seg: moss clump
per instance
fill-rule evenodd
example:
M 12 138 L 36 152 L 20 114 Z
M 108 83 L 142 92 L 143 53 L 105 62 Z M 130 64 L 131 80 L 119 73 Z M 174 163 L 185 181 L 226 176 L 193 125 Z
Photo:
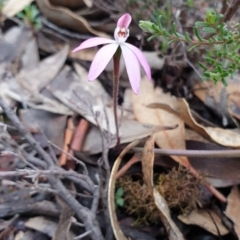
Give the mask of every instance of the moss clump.
M 146 225 L 150 223 L 154 223 L 155 224 L 159 222 L 160 222 L 160 212 L 157 208 L 154 202 L 154 200 L 149 190 L 143 182 L 139 180 L 135 181 L 130 177 L 132 176 L 124 176 L 119 179 L 117 183 L 118 187 L 122 187 L 124 190 L 124 206 L 126 210 L 127 213 L 136 217 L 137 218 L 135 222 L 136 225 L 142 224 Z
M 198 200 L 202 194 L 200 185 L 203 184 L 205 178 L 203 175 L 197 178 L 190 173 L 187 169 L 180 166 L 178 169 L 174 168 L 167 174 L 160 174 L 156 187 L 167 202 L 170 209 L 175 208 L 180 209 L 183 214 L 187 214 L 197 207 Z
M 170 209 L 174 209 L 179 210 L 183 213 L 186 214 L 190 213 L 193 209 L 197 207 L 197 203 L 200 196 L 202 192 L 200 186 L 203 182 L 204 177 L 197 178 L 191 174 L 188 170 L 182 167 L 177 168 L 179 169 L 172 169 L 169 173 L 156 176 L 156 182 L 155 187 L 161 194 L 165 199 Z M 127 213 L 136 217 L 137 219 L 135 223 L 136 225 L 141 224 L 155 224 L 161 221 L 161 214 L 159 209 L 155 205 L 153 197 L 150 190 L 145 185 L 142 180 L 135 180 L 130 176 L 124 176 L 118 180 L 117 187 L 123 188 L 124 192 L 123 198 L 124 200 L 124 207 Z

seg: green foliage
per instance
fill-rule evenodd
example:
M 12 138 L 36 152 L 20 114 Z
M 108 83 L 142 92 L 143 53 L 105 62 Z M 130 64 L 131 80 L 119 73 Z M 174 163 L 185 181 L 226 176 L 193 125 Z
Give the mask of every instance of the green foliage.
M 124 205 L 124 201 L 123 194 L 124 196 L 124 191 L 122 187 L 118 188 L 115 194 L 116 207 L 117 206 L 123 207 Z
M 36 30 L 36 29 L 40 29 L 42 26 L 41 20 L 39 16 L 39 12 L 40 13 L 38 9 L 35 5 L 28 5 L 24 10 L 17 14 L 17 17 L 24 20 L 30 27 Z
M 199 62 L 199 66 L 203 71 L 203 75 L 202 79 L 205 80 L 209 79 L 217 83 L 220 79 L 225 86 L 227 86 L 226 77 L 232 77 L 235 72 L 240 70 L 240 57 L 239 53 L 240 47 L 240 41 L 239 24 L 232 24 L 230 28 L 222 20 L 223 16 L 222 14 L 218 14 L 213 10 L 209 10 L 206 14 L 205 20 L 196 22 L 191 35 L 188 33 L 181 33 L 177 31 L 175 23 L 172 24 L 171 31 L 163 27 L 162 20 L 162 16 L 160 15 L 156 23 L 148 21 L 140 21 L 139 24 L 142 30 L 151 34 L 150 40 L 159 36 L 164 37 L 168 45 L 177 42 L 184 42 L 188 48 L 188 51 L 197 50 L 202 50 L 204 63 Z

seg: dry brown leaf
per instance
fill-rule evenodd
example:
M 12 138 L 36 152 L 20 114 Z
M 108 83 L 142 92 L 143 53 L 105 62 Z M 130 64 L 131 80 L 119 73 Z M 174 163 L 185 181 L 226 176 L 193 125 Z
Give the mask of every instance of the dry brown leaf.
M 19 231 L 15 236 L 14 240 L 23 240 L 24 234 L 24 232 L 23 231 Z
M 147 107 L 149 104 L 157 102 L 167 103 L 174 108 L 178 101 L 175 97 L 163 93 L 161 89 L 154 90 L 153 83 L 149 83 L 145 75 L 141 82 L 141 90 L 139 95 L 132 94 L 133 104 L 133 111 L 136 118 L 139 122 L 145 124 L 149 124 L 159 126 L 172 126 L 177 124 L 179 126 L 176 129 L 167 131 L 162 131 L 155 134 L 155 139 L 156 143 L 160 148 L 171 149 L 185 149 L 185 132 L 184 123 L 179 117 L 172 113 L 163 109 L 151 109 Z M 183 156 L 172 156 L 173 159 L 186 167 L 189 167 L 189 162 L 187 158 Z
M 16 77 L 17 80 L 19 84 L 25 88 L 26 90 L 29 89 L 29 93 L 30 95 L 40 91 L 55 78 L 65 62 L 68 54 L 69 47 L 70 46 L 66 45 L 65 46 L 62 50 L 57 53 L 50 56 L 41 61 L 36 68 L 29 70 L 30 69 L 25 70 L 23 69 Z
M 98 49 L 96 48 L 87 48 L 89 49 L 84 49 L 80 51 L 74 52 L 74 54 L 71 50 L 69 53 L 69 56 L 74 59 L 78 59 L 86 61 L 91 61 L 93 60 L 95 56 L 98 51 Z M 75 45 L 70 49 L 74 49 L 76 47 L 76 43 Z
M 38 6 L 45 17 L 50 21 L 60 26 L 61 27 L 80 32 L 85 33 L 91 33 L 97 36 L 102 37 L 110 38 L 108 35 L 103 32 L 95 30 L 90 26 L 88 21 L 84 18 L 81 16 L 62 6 L 59 6 L 53 5 L 55 1 L 51 1 L 53 4 L 50 3 L 50 0 L 36 0 Z
M 3 8 L 3 15 L 7 16 L 8 17 L 12 17 L 21 11 L 27 6 L 33 2 L 35 0 L 20 0 L 22 1 L 16 0 L 9 0 L 7 1 L 6 2 L 6 3 Z
M 240 120 L 240 92 L 236 91 L 236 92 L 231 93 L 228 98 L 228 110 L 231 115 L 239 120 Z
M 233 221 L 234 225 L 234 229 L 239 239 L 240 239 L 240 214 L 239 216 L 240 208 L 240 194 L 239 190 L 237 186 L 234 186 L 231 191 L 231 192 L 228 196 L 227 201 L 228 199 L 228 204 L 225 213 L 229 219 L 230 218 Z
M 72 240 L 74 236 L 73 235 L 70 230 L 70 229 L 72 222 L 72 217 L 74 216 L 74 212 L 71 208 L 70 206 L 69 206 L 59 198 L 57 198 L 57 202 L 61 205 L 62 209 L 59 221 L 53 237 L 52 240 Z M 76 189 L 75 189 L 72 184 L 71 190 L 74 190 L 75 193 Z
M 124 118 L 121 123 L 120 130 L 121 134 L 120 143 L 128 143 L 133 141 L 147 137 L 153 133 L 160 130 L 159 127 L 151 126 L 147 126 L 138 122 L 134 120 Z M 102 140 L 100 131 L 98 127 L 92 126 L 89 131 L 87 136 L 86 136 L 82 150 L 82 151 L 86 152 L 90 154 L 94 154 L 102 152 L 102 147 L 101 142 Z M 116 144 L 114 140 L 109 147 L 114 147 Z
M 221 117 L 225 120 L 231 120 L 230 114 L 240 119 L 240 107 L 239 103 L 240 97 L 240 93 L 239 89 L 240 85 L 240 75 L 236 73 L 233 79 L 229 79 L 227 88 L 224 86 L 221 81 L 216 84 L 213 82 L 198 82 L 198 83 L 194 85 L 194 93 L 203 103 L 209 107 L 214 111 Z
M 162 220 L 165 227 L 166 228 L 169 235 L 169 239 L 172 240 L 184 240 L 184 238 L 182 234 L 176 225 L 171 218 L 169 209 L 167 204 L 165 200 L 157 190 L 155 189 L 153 181 L 153 176 L 154 154 L 154 138 L 152 135 L 146 142 L 144 147 L 142 161 L 142 169 L 144 181 L 147 186 L 147 187 L 152 194 L 156 205 L 160 211 L 161 220 Z
M 109 180 L 109 185 L 108 190 L 109 188 L 108 195 L 108 204 L 110 216 L 111 223 L 113 230 L 115 236 L 117 240 L 128 240 L 123 233 L 118 223 L 117 216 L 116 216 L 115 197 L 115 191 L 116 175 L 118 171 L 118 169 L 122 160 L 122 159 L 129 150 L 134 147 L 140 142 L 136 141 L 127 146 L 121 153 L 114 163 Z
M 239 148 L 240 146 L 240 135 L 239 133 L 232 130 L 210 127 L 205 127 L 201 125 L 196 122 L 192 115 L 188 104 L 186 100 L 184 99 L 178 99 L 176 104 L 172 107 L 167 104 L 158 103 L 149 105 L 149 107 L 154 108 L 160 108 L 169 111 L 169 112 L 174 114 L 174 113 L 178 116 L 190 127 L 198 133 L 202 135 L 202 136 L 219 144 L 225 146 L 230 147 L 234 147 Z
M 229 232 L 227 228 L 224 226 L 219 217 L 214 211 L 210 210 L 206 211 L 207 210 L 199 210 L 195 209 L 188 215 L 187 216 L 183 215 L 179 215 L 178 218 L 179 219 L 186 224 L 192 225 L 196 225 L 201 227 L 215 235 L 218 236 L 218 229 L 220 233 L 220 235 L 224 235 L 228 233 Z M 210 212 L 211 216 L 209 214 Z M 214 219 L 214 223 L 213 221 Z M 216 227 L 217 225 L 217 229 Z
M 210 141 L 205 138 L 201 135 L 195 131 L 191 129 L 187 128 L 185 130 L 185 140 L 188 141 L 195 141 L 207 143 L 210 143 Z
M 51 4 L 60 6 L 72 9 L 75 8 L 83 7 L 85 5 L 83 0 L 50 0 L 50 2 Z
M 46 85 L 54 79 L 62 67 L 66 60 L 68 53 L 69 48 L 67 44 L 63 49 L 57 53 L 46 58 L 38 64 L 39 65 L 35 68 L 28 70 L 23 69 L 16 77 L 16 82 L 14 78 L 11 83 L 9 80 L 9 88 L 8 96 L 20 102 L 24 101 L 30 106 L 36 109 L 40 109 L 56 113 L 67 115 L 71 115 L 72 111 L 64 105 L 54 99 L 45 96 L 45 95 L 39 92 L 46 87 Z M 13 84 L 14 88 L 10 85 Z
M 40 216 L 36 217 L 30 218 L 24 223 L 25 227 L 41 232 L 49 236 L 49 237 L 53 237 L 57 227 L 57 225 L 56 223 L 52 221 L 47 219 L 47 218 Z

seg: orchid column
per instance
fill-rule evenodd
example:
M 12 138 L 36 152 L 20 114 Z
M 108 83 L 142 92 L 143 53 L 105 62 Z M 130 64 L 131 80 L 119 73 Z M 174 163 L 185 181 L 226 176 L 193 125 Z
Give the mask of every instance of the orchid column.
M 114 36 L 115 40 L 97 37 L 91 38 L 87 40 L 80 44 L 81 45 L 72 51 L 75 52 L 84 49 L 104 44 L 108 44 L 101 48 L 97 53 L 94 58 L 89 71 L 88 76 L 88 80 L 91 81 L 95 80 L 102 72 L 105 68 L 111 59 L 113 58 L 114 63 L 113 84 L 113 92 L 114 110 L 117 138 L 119 138 L 118 133 L 117 109 L 117 105 L 119 73 L 119 65 L 121 54 L 122 54 L 124 59 L 126 68 L 131 86 L 134 93 L 137 94 L 139 93 L 140 81 L 141 77 L 140 70 L 140 63 L 143 68 L 150 82 L 151 80 L 151 71 L 149 66 L 144 55 L 139 49 L 132 45 L 125 42 L 129 35 L 129 30 L 128 28 L 130 24 L 132 19 L 130 14 L 127 13 L 120 17 L 117 23 L 117 26 L 114 32 Z

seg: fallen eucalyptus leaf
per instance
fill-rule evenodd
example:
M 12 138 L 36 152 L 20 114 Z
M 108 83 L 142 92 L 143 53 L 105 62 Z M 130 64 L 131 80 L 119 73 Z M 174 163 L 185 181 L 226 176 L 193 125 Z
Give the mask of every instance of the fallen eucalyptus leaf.
M 239 214 L 240 208 L 240 195 L 239 188 L 236 186 L 234 186 L 231 191 L 231 192 L 228 196 L 227 201 L 228 199 L 228 204 L 225 212 L 226 216 L 234 223 L 234 229 L 239 239 L 240 239 L 240 218 Z
M 220 231 L 221 236 L 226 234 L 229 232 L 227 228 L 224 226 L 219 217 L 214 211 L 210 210 L 199 210 L 195 209 L 188 215 L 179 215 L 178 218 L 180 220 L 184 223 L 190 225 L 195 225 L 199 226 L 217 236 L 218 236 Z

